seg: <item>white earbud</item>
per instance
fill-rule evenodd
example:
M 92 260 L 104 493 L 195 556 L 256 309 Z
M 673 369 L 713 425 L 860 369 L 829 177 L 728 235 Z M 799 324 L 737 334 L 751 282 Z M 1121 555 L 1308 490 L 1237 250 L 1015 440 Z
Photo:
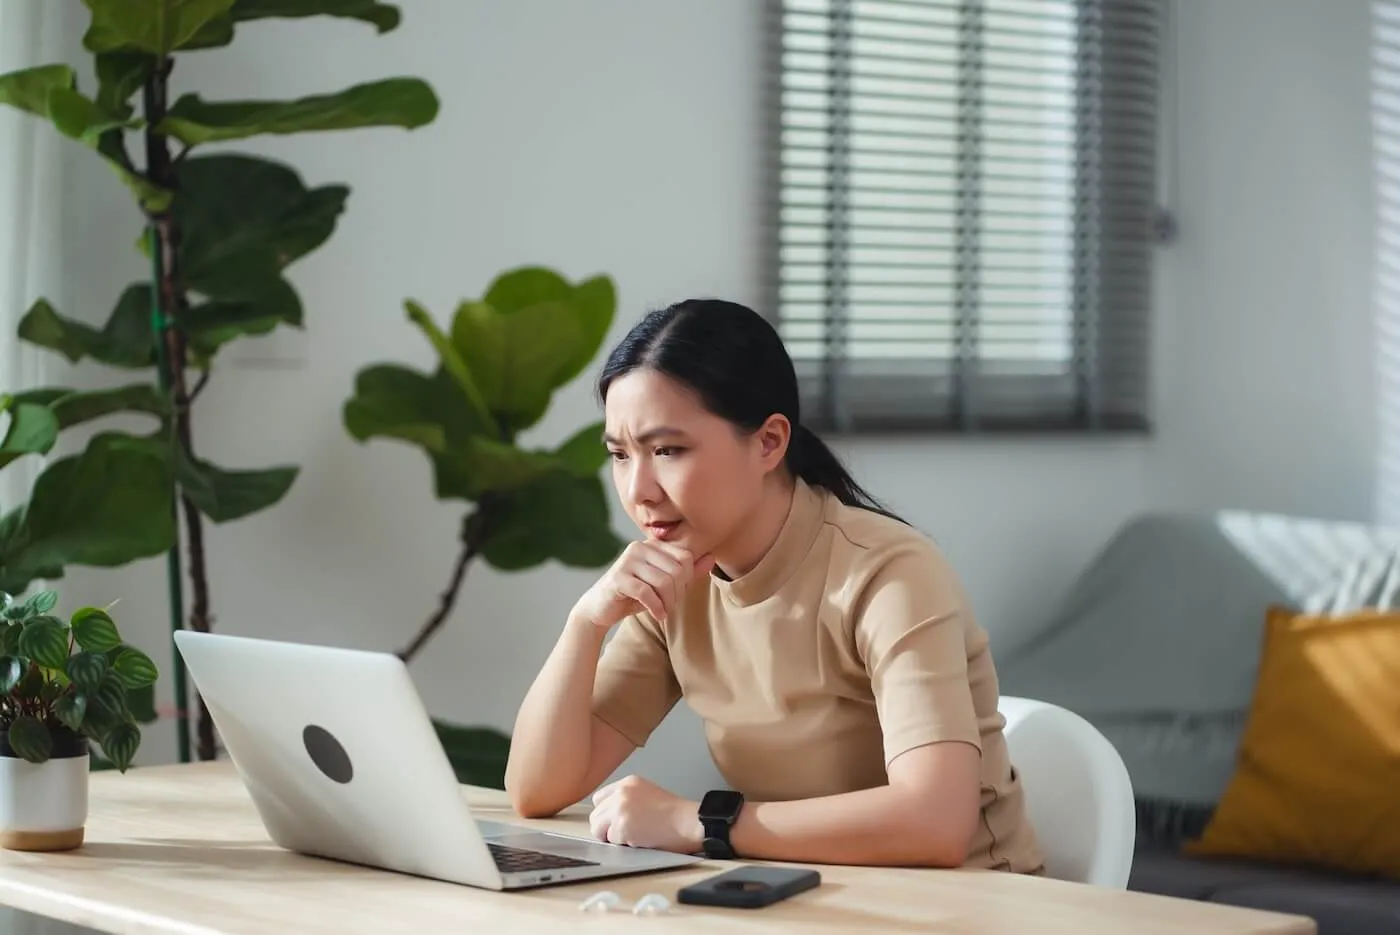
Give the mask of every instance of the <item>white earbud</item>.
M 648 893 L 638 900 L 633 909 L 635 915 L 653 915 L 665 913 L 669 911 L 671 904 L 663 895 L 655 893 Z
M 617 907 L 621 901 L 620 896 L 614 891 L 601 891 L 586 898 L 580 905 L 580 909 L 587 911 L 605 912 Z

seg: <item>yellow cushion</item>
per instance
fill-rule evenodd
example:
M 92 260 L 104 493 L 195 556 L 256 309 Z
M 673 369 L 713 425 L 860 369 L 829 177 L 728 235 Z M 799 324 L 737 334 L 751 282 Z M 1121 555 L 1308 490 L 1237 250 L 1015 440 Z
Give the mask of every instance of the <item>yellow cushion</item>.
M 1258 678 L 1235 769 L 1215 813 L 1200 838 L 1183 846 L 1188 854 L 1290 862 L 1400 878 L 1400 611 L 1370 609 L 1336 616 L 1302 614 L 1277 606 L 1268 609 Z

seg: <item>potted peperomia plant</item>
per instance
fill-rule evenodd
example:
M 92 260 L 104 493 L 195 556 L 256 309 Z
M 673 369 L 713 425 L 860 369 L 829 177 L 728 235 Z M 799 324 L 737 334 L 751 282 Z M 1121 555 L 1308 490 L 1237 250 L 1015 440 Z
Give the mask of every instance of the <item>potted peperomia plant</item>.
M 111 766 L 125 773 L 140 746 L 141 732 L 137 722 L 138 697 L 151 689 L 159 673 L 148 655 L 124 642 L 108 609 L 88 607 L 76 610 L 67 621 L 51 614 L 57 603 L 57 593 L 46 589 L 21 602 L 0 591 L 0 847 L 16 850 L 68 850 L 82 845 L 87 817 L 91 742 L 96 742 Z

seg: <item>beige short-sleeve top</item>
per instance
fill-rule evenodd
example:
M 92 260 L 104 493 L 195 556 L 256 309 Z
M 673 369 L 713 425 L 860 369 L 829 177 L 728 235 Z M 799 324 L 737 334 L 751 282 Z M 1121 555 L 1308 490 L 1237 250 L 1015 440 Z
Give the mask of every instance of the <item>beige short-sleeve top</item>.
M 958 580 L 940 551 L 915 529 L 880 514 L 846 505 L 829 493 L 798 480 L 789 514 L 773 547 L 752 571 L 732 581 L 716 573 L 689 591 L 683 604 L 663 625 L 646 613 L 625 618 L 603 651 L 594 688 L 594 712 L 640 747 L 682 696 L 703 722 L 710 753 L 724 780 L 754 801 L 781 801 L 837 794 L 886 784 L 888 763 L 905 751 L 932 742 L 964 742 L 981 750 L 981 820 L 965 866 L 1038 873 L 1044 862 L 1026 814 L 1021 783 L 1009 760 L 998 703 L 999 689 L 986 632 L 977 624 Z

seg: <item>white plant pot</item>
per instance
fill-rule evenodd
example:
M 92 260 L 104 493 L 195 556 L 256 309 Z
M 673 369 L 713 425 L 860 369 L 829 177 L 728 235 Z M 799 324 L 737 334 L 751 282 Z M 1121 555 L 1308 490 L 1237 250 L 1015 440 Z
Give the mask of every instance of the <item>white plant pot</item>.
M 86 739 L 56 738 L 53 757 L 41 764 L 35 764 L 15 756 L 0 732 L 0 847 L 12 850 L 35 851 L 74 850 L 83 844 L 89 802 L 88 791 L 90 760 Z

